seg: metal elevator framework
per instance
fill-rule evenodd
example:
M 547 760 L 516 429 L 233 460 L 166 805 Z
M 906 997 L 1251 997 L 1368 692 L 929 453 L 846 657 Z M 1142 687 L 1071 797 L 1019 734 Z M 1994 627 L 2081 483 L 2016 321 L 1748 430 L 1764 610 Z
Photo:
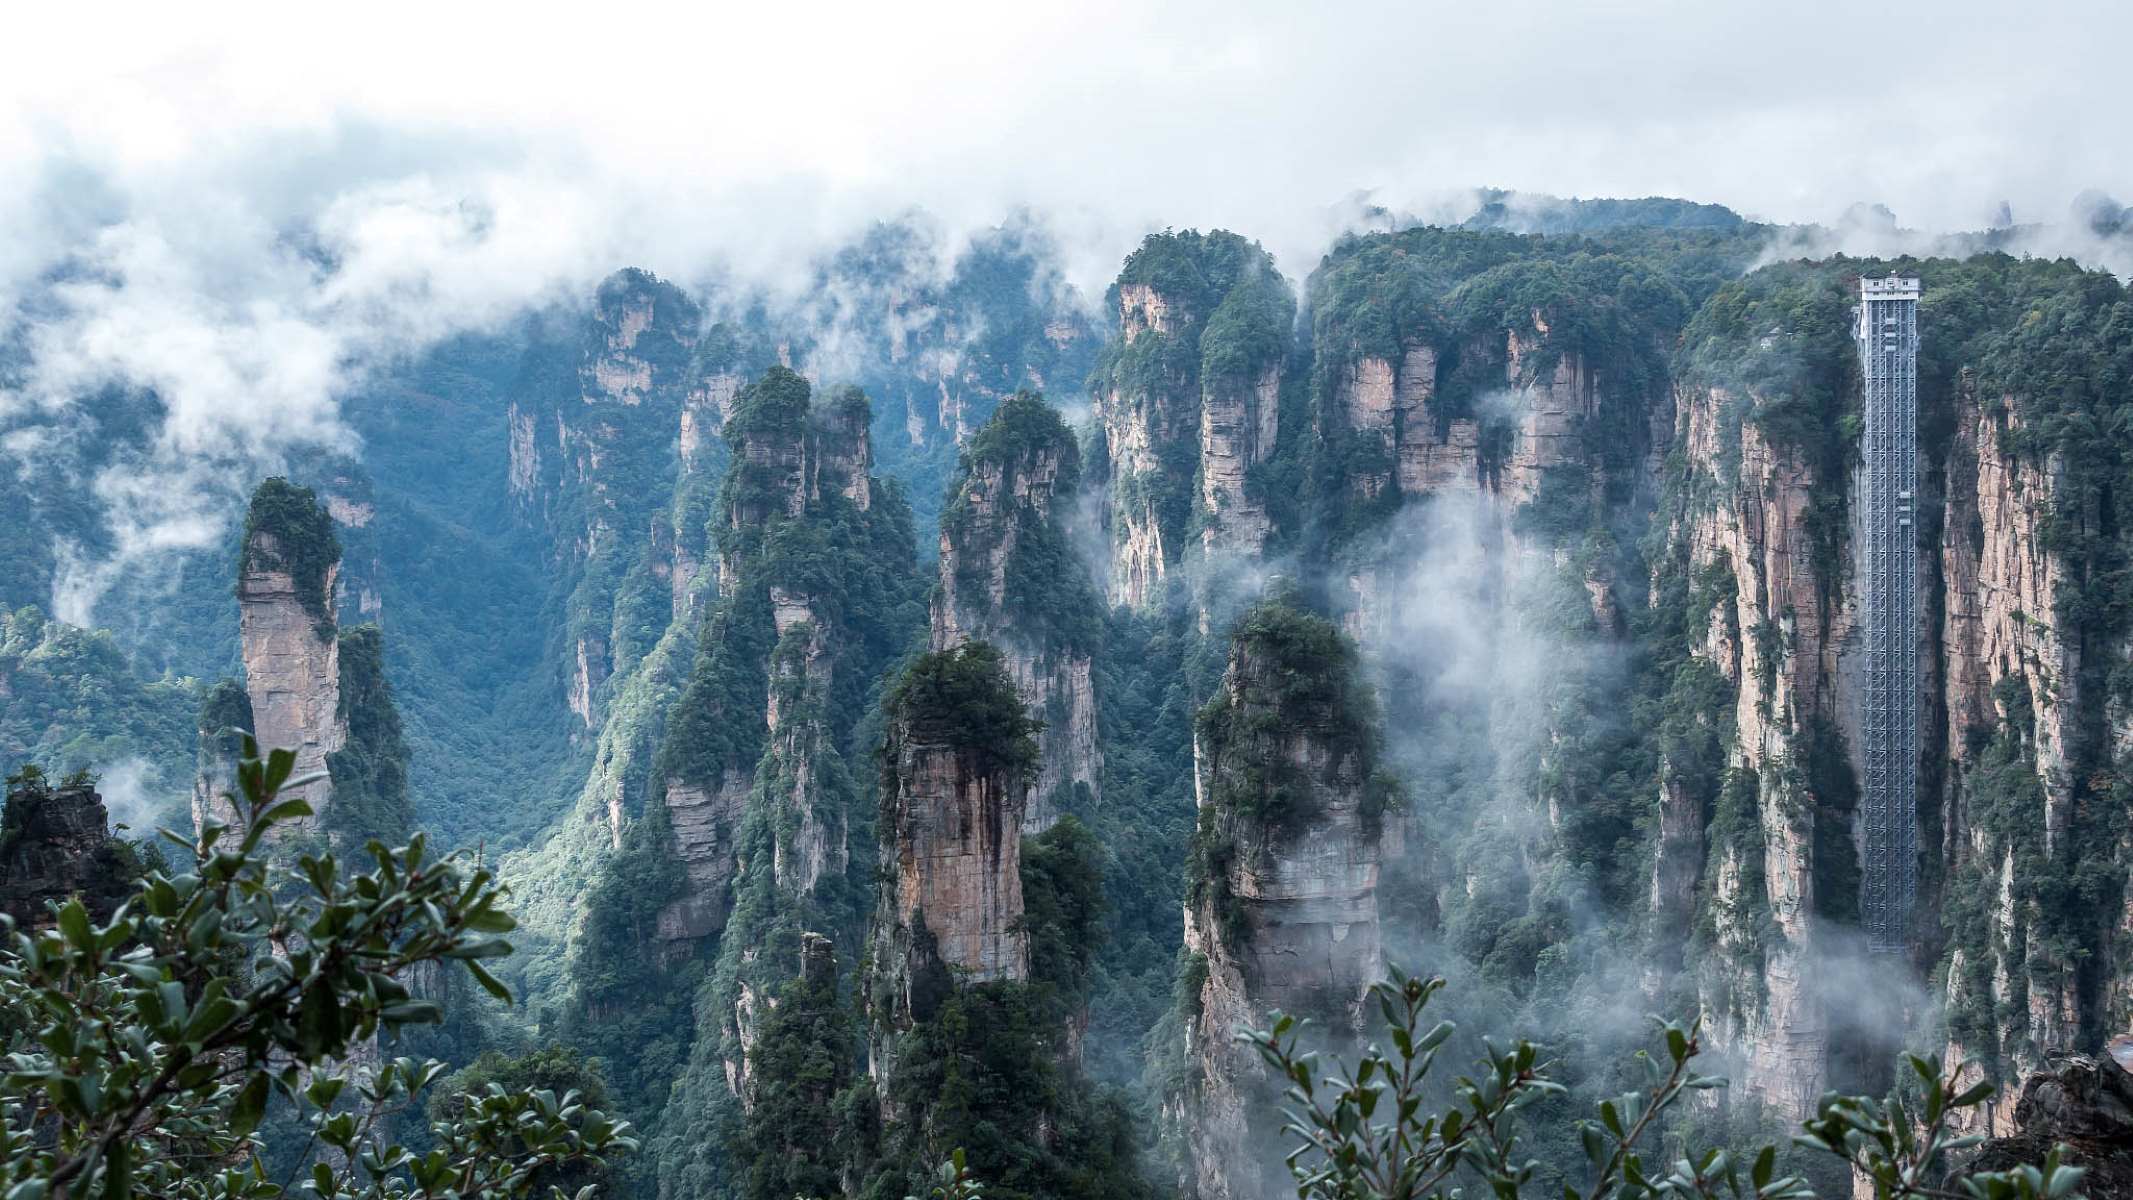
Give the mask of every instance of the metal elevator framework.
M 1862 447 L 1866 670 L 1862 732 L 1864 841 L 1861 921 L 1873 952 L 1900 952 L 1908 947 L 1917 888 L 1917 805 L 1920 747 L 1917 485 L 1917 375 L 1919 278 L 1861 278 L 1858 336 L 1864 379 L 1865 422 Z

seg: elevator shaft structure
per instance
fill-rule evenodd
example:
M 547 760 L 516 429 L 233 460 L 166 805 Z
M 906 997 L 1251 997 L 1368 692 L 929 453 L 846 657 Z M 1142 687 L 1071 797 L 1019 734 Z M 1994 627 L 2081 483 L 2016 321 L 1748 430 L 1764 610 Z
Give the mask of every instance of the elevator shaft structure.
M 1866 669 L 1862 730 L 1864 850 L 1861 917 L 1871 950 L 1899 953 L 1909 947 L 1917 888 L 1920 721 L 1917 492 L 1917 308 L 1922 289 L 1918 278 L 1893 276 L 1861 279 L 1858 336 L 1864 379 L 1865 424 L 1862 446 Z

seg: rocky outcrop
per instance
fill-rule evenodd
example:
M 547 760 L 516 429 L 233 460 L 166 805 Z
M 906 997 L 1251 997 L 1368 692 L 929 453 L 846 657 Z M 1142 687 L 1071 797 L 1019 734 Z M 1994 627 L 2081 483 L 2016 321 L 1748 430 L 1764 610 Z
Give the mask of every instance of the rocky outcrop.
M 1173 446 L 1191 435 L 1190 413 L 1183 400 L 1173 394 L 1183 386 L 1176 384 L 1135 395 L 1118 386 L 1101 395 L 1098 407 L 1112 475 L 1110 593 L 1113 603 L 1145 608 L 1158 593 L 1181 548 L 1180 530 L 1166 538 L 1165 524 L 1154 498 L 1190 485 L 1189 471 L 1160 453 L 1160 447 Z
M 973 642 L 954 650 L 926 654 L 901 676 L 887 700 L 888 727 L 882 752 L 880 892 L 871 937 L 870 977 L 865 994 L 870 1028 L 870 1072 L 886 1105 L 899 1067 L 895 1052 L 902 1033 L 931 1018 L 953 988 L 1029 978 L 1030 948 L 1023 917 L 1020 846 L 1035 748 L 1022 704 L 998 654 L 985 643 Z
M 2055 1149 L 2064 1148 L 2060 1162 L 2086 1170 L 2078 1186 L 2082 1195 L 2108 1200 L 2133 1197 L 2133 1076 L 2109 1055 L 2054 1054 L 2024 1080 L 2018 1099 L 2012 1105 L 2011 1128 L 1978 1146 L 1948 1180 L 1956 1186 L 1969 1174 L 2041 1165 Z
M 1587 468 L 1605 460 L 1587 441 L 1604 401 L 1593 371 L 1582 354 L 1550 345 L 1550 324 L 1546 313 L 1535 310 L 1526 329 L 1514 327 L 1505 332 L 1506 386 L 1511 396 L 1515 431 L 1508 454 L 1497 473 L 1502 494 L 1516 505 L 1536 500 L 1547 472 L 1557 468 Z
M 827 629 L 803 605 L 797 614 L 778 622 L 779 642 L 771 660 L 767 721 L 770 741 L 763 767 L 758 769 L 759 802 L 775 811 L 779 834 L 772 847 L 771 867 L 774 886 L 789 896 L 810 896 L 826 880 L 843 876 L 848 860 L 846 816 L 840 799 L 832 800 L 821 777 L 827 763 L 838 758 L 826 719 L 832 669 Z
M 271 478 L 255 493 L 244 536 L 237 588 L 242 655 L 255 737 L 263 752 L 286 748 L 296 755 L 291 779 L 317 778 L 282 794 L 307 800 L 317 816 L 279 828 L 284 833 L 315 825 L 328 805 L 332 786 L 325 776 L 328 756 L 343 747 L 348 732 L 341 710 L 339 644 L 333 597 L 340 551 L 330 518 L 311 491 Z
M 10 780 L 0 821 L 0 909 L 22 929 L 45 925 L 51 920 L 48 905 L 79 897 L 95 921 L 107 919 L 131 891 L 126 859 L 112 841 L 105 804 L 91 782 L 68 781 L 52 787 L 41 775 L 25 774 Z
M 2005 714 L 1994 692 L 2004 680 L 2014 680 L 2024 689 L 2037 720 L 2033 741 L 2038 775 L 2046 794 L 2045 829 L 2047 852 L 2054 851 L 2068 824 L 2070 793 L 2068 770 L 2071 714 L 2079 709 L 2080 663 L 2078 649 L 2060 636 L 2057 626 L 2060 601 L 2069 583 L 2066 564 L 2050 552 L 2046 528 L 2060 471 L 2053 460 L 2019 459 L 2006 447 L 2020 435 L 2020 418 L 2011 404 L 1988 416 L 1968 387 L 1958 403 L 1947 472 L 1946 534 L 1941 546 L 1947 735 L 1949 757 L 1962 764 L 1973 758 L 1978 739 L 1996 729 Z
M 1712 945 L 1703 965 L 1705 994 L 1716 1040 L 1743 1059 L 1746 1086 L 1792 1120 L 1810 1114 L 1827 1078 L 1831 1018 L 1811 978 L 1816 906 L 1819 800 L 1806 781 L 1811 756 L 1849 755 L 1856 744 L 1856 694 L 1841 685 L 1838 650 L 1853 636 L 1857 607 L 1846 590 L 1849 576 L 1826 543 L 1818 543 L 1817 497 L 1846 482 L 1822 479 L 1798 448 L 1773 444 L 1740 410 L 1756 401 L 1721 388 L 1684 385 L 1678 392 L 1680 440 L 1695 481 L 1683 493 L 1701 497 L 1674 518 L 1692 573 L 1728 577 L 1727 600 L 1712 610 L 1696 651 L 1719 667 L 1733 696 L 1731 763 L 1754 783 L 1752 834 L 1713 846 Z M 1836 730 L 1836 745 L 1810 745 L 1812 730 Z M 1738 451 L 1723 445 L 1728 427 L 1738 429 Z
M 898 972 L 907 986 L 935 964 L 968 981 L 1021 980 L 1028 974 L 1028 940 L 1020 925 L 1022 906 L 1019 849 L 1028 798 L 1027 761 L 1016 749 L 983 743 L 971 734 L 982 726 L 965 720 L 952 695 L 926 689 L 925 671 L 949 672 L 966 662 L 988 689 L 979 702 L 1019 704 L 996 655 L 977 644 L 929 657 L 914 669 L 920 682 L 902 693 L 884 747 L 882 826 L 885 884 L 883 925 L 891 957 L 905 960 Z
M 720 596 L 702 636 L 689 684 L 672 709 L 661 759 L 670 825 L 685 876 L 660 925 L 665 944 L 654 952 L 670 963 L 704 951 L 694 943 L 717 929 L 716 962 L 693 1001 L 697 1039 L 676 1087 L 675 1111 L 745 1117 L 790 1080 L 766 1081 L 759 1060 L 781 991 L 790 979 L 786 948 L 804 949 L 808 931 L 830 927 L 857 947 L 847 896 L 860 882 L 851 869 L 848 830 L 856 790 L 847 764 L 867 687 L 911 633 L 896 617 L 911 610 L 916 584 L 907 513 L 895 492 L 880 494 L 863 474 L 870 461 L 868 400 L 849 390 L 817 408 L 805 377 L 775 367 L 741 392 L 723 430 L 734 460 L 719 498 Z M 716 1169 L 718 1146 L 706 1144 L 683 1153 L 682 1175 L 692 1181 Z
M 749 396 L 725 428 L 734 459 L 722 506 L 724 526 L 731 536 L 720 538 L 720 593 L 729 596 L 740 581 L 744 555 L 753 552 L 764 529 L 775 519 L 793 519 L 804 513 L 811 496 L 819 496 L 820 456 L 809 426 L 810 385 L 797 374 L 779 367 L 749 389 Z
M 278 795 L 308 801 L 310 816 L 277 824 L 268 836 L 275 842 L 321 832 L 340 850 L 357 850 L 372 840 L 399 845 L 413 829 L 413 805 L 408 793 L 409 752 L 385 668 L 383 634 L 374 623 L 339 629 L 333 585 L 339 575 L 341 549 L 333 518 L 313 491 L 274 477 L 255 490 L 241 541 L 237 588 L 244 685 L 226 682 L 207 693 L 200 714 L 193 815 L 197 825 L 211 818 L 233 825 L 245 814 L 229 801 L 242 732 L 250 731 L 263 757 L 288 750 L 295 762 Z
M 1223 682 L 1199 722 L 1195 743 L 1201 808 L 1185 922 L 1186 949 L 1194 956 L 1197 982 L 1183 1014 L 1188 1083 L 1167 1107 L 1184 1124 L 1192 1192 L 1205 1200 L 1269 1196 L 1282 1177 L 1267 1103 L 1279 1086 L 1266 1079 L 1254 1053 L 1232 1038 L 1239 1026 L 1263 1027 L 1273 1009 L 1316 1019 L 1337 1029 L 1356 1027 L 1365 991 L 1381 974 L 1377 889 L 1384 813 L 1392 787 L 1378 769 L 1380 737 L 1374 703 L 1360 680 L 1356 651 L 1332 623 L 1274 601 L 1247 613 L 1234 634 Z
M 1270 365 L 1246 388 L 1227 383 L 1208 387 L 1203 402 L 1200 435 L 1201 506 L 1203 510 L 1202 547 L 1209 555 L 1238 554 L 1254 558 L 1264 551 L 1272 526 L 1264 501 L 1250 481 L 1250 471 L 1271 459 L 1278 442 L 1281 374 L 1278 365 Z
M 683 731 L 670 749 L 664 799 L 687 886 L 659 917 L 659 936 L 671 942 L 696 941 L 722 929 L 731 903 L 743 821 L 751 805 L 777 810 L 772 862 L 777 887 L 792 897 L 811 893 L 821 880 L 843 873 L 848 854 L 843 814 L 821 795 L 820 759 L 834 755 L 835 733 L 827 723 L 828 696 L 849 633 L 801 587 L 816 564 L 774 562 L 766 543 L 775 528 L 826 518 L 828 502 L 841 498 L 863 515 L 872 507 L 868 403 L 864 394 L 848 388 L 817 411 L 805 378 L 776 367 L 735 397 L 721 427 L 735 459 L 720 502 L 720 607 L 709 622 L 701 669 L 748 680 L 760 713 L 727 711 L 743 693 L 709 688 L 683 697 L 682 704 L 714 704 L 717 713 L 689 714 L 703 722 L 749 728 L 761 722 L 763 742 L 728 743 L 729 752 L 684 769 L 673 764 L 694 759 L 679 742 L 724 736 Z M 751 662 L 743 645 L 759 635 L 768 638 L 768 653 Z
M 542 480 L 542 463 L 534 413 L 522 409 L 515 400 L 507 411 L 508 450 L 507 487 L 512 497 L 524 506 L 537 501 Z
M 1109 475 L 1110 597 L 1114 603 L 1143 608 L 1152 603 L 1189 546 L 1256 555 L 1272 528 L 1250 470 L 1272 457 L 1279 434 L 1279 381 L 1294 312 L 1294 298 L 1264 251 L 1232 233 L 1153 235 L 1128 259 L 1115 287 L 1121 333 L 1091 379 Z
M 839 492 L 864 512 L 871 503 L 870 472 L 872 468 L 869 434 L 870 408 L 866 396 L 856 388 L 846 388 L 830 399 L 815 435 L 816 452 L 811 461 L 813 472 L 810 489 L 817 496 L 826 488 Z
M 1339 504 L 1355 514 L 1390 513 L 1433 498 L 1447 500 L 1472 528 L 1460 531 L 1493 560 L 1506 585 L 1525 560 L 1541 557 L 1561 567 L 1610 494 L 1635 493 L 1644 459 L 1631 454 L 1653 430 L 1644 410 L 1663 412 L 1670 408 L 1664 395 L 1608 394 L 1581 352 L 1551 343 L 1548 313 L 1537 309 L 1519 321 L 1440 345 L 1442 334 L 1419 329 L 1397 354 L 1365 355 L 1319 372 L 1333 384 L 1317 410 L 1320 444 L 1331 448 L 1327 486 L 1341 489 Z M 1387 598 L 1400 594 L 1411 546 L 1402 532 L 1359 540 L 1345 552 L 1352 573 L 1350 631 L 1374 643 L 1394 634 Z M 1585 584 L 1601 632 L 1623 632 L 1623 617 L 1607 562 L 1597 558 L 1588 565 Z M 1468 396 L 1446 402 L 1448 363 L 1458 364 Z M 1631 447 L 1602 446 L 1609 425 L 1630 431 Z M 1488 382 L 1485 390 L 1473 392 L 1476 373 Z
M 1027 787 L 971 766 L 969 755 L 953 745 L 915 742 L 907 735 L 895 741 L 897 789 L 891 798 L 897 871 L 894 904 L 899 929 L 925 932 L 942 962 L 978 981 L 1023 978 L 1027 970 L 1027 940 L 1015 926 L 1020 914 L 1020 878 L 1016 859 Z
M 1696 893 L 1706 858 L 1706 818 L 1702 797 L 1693 794 L 1664 763 L 1658 805 L 1659 828 L 1654 854 L 1649 904 L 1656 923 L 1655 945 L 1668 957 L 1670 967 L 1679 965 L 1680 948 L 1691 928 L 1695 915 Z
M 674 840 L 674 850 L 683 867 L 685 883 L 684 893 L 660 912 L 657 922 L 658 937 L 671 942 L 693 942 L 718 933 L 725 925 L 730 902 L 729 889 L 735 870 L 735 839 L 749 788 L 745 778 L 725 777 L 714 789 L 669 781 L 664 799 Z
M 1072 433 L 1039 397 L 1021 392 L 1004 403 L 964 453 L 965 471 L 942 518 L 939 578 L 931 606 L 931 647 L 940 652 L 976 640 L 998 648 L 1031 715 L 1043 724 L 1025 828 L 1031 834 L 1048 828 L 1060 816 L 1062 789 L 1083 794 L 1085 804 L 1098 799 L 1102 769 L 1091 651 L 1100 626 L 1102 601 L 1083 575 L 1081 561 L 1071 548 L 1066 522 L 1079 486 L 1079 455 Z
M 2068 563 L 2053 550 L 2052 522 L 2074 519 L 2059 455 L 2018 455 L 2013 448 L 2023 434 L 2020 402 L 2005 396 L 1987 412 L 1968 379 L 1959 390 L 1946 472 L 1946 504 L 1941 552 L 1943 710 L 1949 767 L 1942 850 L 1953 886 L 1975 899 L 1955 909 L 1946 980 L 1952 1058 L 1978 1060 L 1978 1074 L 2002 1083 L 2041 1066 L 2045 1052 L 2085 1040 L 2081 968 L 2060 936 L 2053 936 L 2037 873 L 2045 863 L 2099 852 L 2093 843 L 2072 845 L 2076 732 L 2084 700 L 2080 639 L 2063 636 L 2060 625 L 2076 582 Z M 2121 972 L 2109 972 L 2102 987 L 2106 1010 L 2123 1014 L 2133 993 Z M 1986 1129 L 2005 1134 L 2015 1115 L 2004 1102 L 1986 1106 Z
M 600 730 L 613 676 L 644 649 L 633 630 L 615 628 L 615 580 L 634 570 L 653 569 L 646 560 L 655 528 L 674 539 L 665 509 L 675 491 L 677 467 L 695 465 L 722 422 L 720 403 L 728 373 L 695 353 L 702 335 L 700 309 L 686 294 L 644 271 L 616 272 L 597 289 L 575 348 L 538 346 L 525 365 L 523 387 L 507 414 L 508 488 L 528 520 L 544 525 L 569 595 L 563 661 L 558 665 L 567 704 L 587 732 Z M 686 597 L 685 583 L 672 591 Z
M 1407 497 L 1485 490 L 1501 502 L 1506 515 L 1538 497 L 1548 471 L 1565 467 L 1584 470 L 1604 460 L 1588 442 L 1589 430 L 1604 402 L 1594 372 L 1578 352 L 1548 346 L 1548 315 L 1536 309 L 1527 322 L 1479 338 L 1460 348 L 1460 358 L 1503 363 L 1503 385 L 1447 413 L 1438 399 L 1441 350 L 1433 344 L 1409 345 L 1397 358 L 1361 356 L 1342 372 L 1334 403 L 1323 414 L 1339 418 L 1328 433 L 1344 430 L 1366 436 L 1383 450 L 1348 473 L 1348 483 L 1360 503 L 1374 500 L 1390 487 Z M 1489 424 L 1501 429 L 1500 443 L 1484 448 L 1484 431 Z

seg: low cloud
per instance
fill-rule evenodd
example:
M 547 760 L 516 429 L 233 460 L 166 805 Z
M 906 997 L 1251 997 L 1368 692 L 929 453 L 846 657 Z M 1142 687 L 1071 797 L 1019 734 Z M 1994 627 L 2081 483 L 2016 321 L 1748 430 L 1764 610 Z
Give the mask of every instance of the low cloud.
M 706 11 L 661 22 L 496 25 L 476 14 L 388 6 L 355 23 L 154 13 L 122 31 L 49 9 L 24 18 L 0 55 L 0 438 L 39 472 L 83 471 L 112 514 L 107 547 L 77 548 L 59 600 L 80 617 L 113 574 L 227 531 L 230 479 L 274 469 L 292 450 L 355 450 L 338 402 L 380 366 L 556 298 L 582 298 L 607 271 L 635 263 L 696 288 L 713 281 L 772 291 L 839 328 L 856 298 L 814 293 L 817 257 L 882 218 L 922 208 L 935 219 L 930 261 L 949 264 L 970 235 L 1024 210 L 1041 214 L 1066 283 L 1093 301 L 1140 236 L 1157 227 L 1230 227 L 1262 240 L 1299 279 L 1338 231 L 1470 214 L 1483 184 L 1558 195 L 1686 195 L 1776 221 L 1826 221 L 1854 200 L 1884 201 L 1928 230 L 1982 226 L 2005 199 L 2018 219 L 2058 210 L 2086 187 L 2133 196 L 2110 79 L 2131 17 L 2116 7 L 2076 4 L 2009 26 L 1984 2 L 1929 23 L 1819 3 L 1775 25 L 1752 13 L 1655 0 L 1639 14 L 1575 13 L 1535 2 L 1482 12 L 1373 3 L 1330 19 L 1287 6 L 1074 7 Z M 88 399 L 116 392 L 155 397 L 149 436 L 107 461 L 64 457 Z M 2127 270 L 2122 244 L 2073 221 L 2008 234 L 2010 249 L 2081 256 Z M 1845 248 L 1886 232 L 1838 229 Z M 1853 36 L 1825 36 L 1837 16 Z
M 100 766 L 96 771 L 98 792 L 103 800 L 114 830 L 123 836 L 136 839 L 151 836 L 158 828 L 169 824 L 184 801 L 179 794 L 160 785 L 158 772 L 145 758 L 133 756 Z

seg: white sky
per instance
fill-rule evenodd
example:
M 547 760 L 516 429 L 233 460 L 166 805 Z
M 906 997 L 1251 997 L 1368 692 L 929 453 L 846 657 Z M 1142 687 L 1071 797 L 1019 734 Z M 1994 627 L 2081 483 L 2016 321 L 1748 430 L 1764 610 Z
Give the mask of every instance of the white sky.
M 2133 7 L 2111 3 L 1603 2 L 1054 4 L 951 3 L 466 6 L 435 0 L 421 4 L 144 6 L 123 17 L 101 6 L 23 5 L 0 40 L 0 165 L 13 190 L 63 164 L 152 189 L 206 177 L 298 208 L 362 183 L 491 167 L 592 193 L 579 235 L 646 251 L 776 246 L 866 213 L 918 202 L 954 221 L 990 219 L 1015 202 L 1061 210 L 1121 243 L 1146 224 L 1231 224 L 1310 264 L 1318 209 L 1361 187 L 1396 205 L 1480 184 L 1579 195 L 1681 194 L 1778 220 L 1826 220 L 1855 199 L 1887 202 L 1907 223 L 1934 228 L 1979 226 L 2003 198 L 2025 219 L 2060 216 L 2083 187 L 2133 194 L 2133 150 L 2122 85 Z
M 99 480 L 123 546 L 183 545 L 206 535 L 212 461 L 262 461 L 293 442 L 338 439 L 337 399 L 367 364 L 636 264 L 688 282 L 719 262 L 761 280 L 794 282 L 810 248 L 916 204 L 957 229 L 996 221 L 1018 204 L 1041 210 L 1065 240 L 1073 279 L 1094 294 L 1148 228 L 1225 226 L 1264 240 L 1294 277 L 1307 273 L 1332 231 L 1334 205 L 1362 189 L 1392 208 L 1429 213 L 1477 185 L 1585 196 L 1681 195 L 1778 221 L 1831 220 L 1853 201 L 1880 201 L 1921 229 L 1978 228 L 2005 199 L 2019 220 L 2059 220 L 2089 187 L 2133 200 L 2133 157 L 2123 82 L 2133 5 L 2093 2 L 1470 0 L 1466 3 L 833 3 L 469 5 L 440 1 L 327 6 L 283 2 L 252 5 L 13 5 L 0 18 L 0 332 L 32 282 L 64 260 L 96 272 L 32 331 L 30 372 L 0 396 L 0 415 L 63 410 L 86 389 L 111 381 L 157 388 L 172 414 L 151 459 Z M 22 458 L 38 447 L 18 435 L 0 454 Z

